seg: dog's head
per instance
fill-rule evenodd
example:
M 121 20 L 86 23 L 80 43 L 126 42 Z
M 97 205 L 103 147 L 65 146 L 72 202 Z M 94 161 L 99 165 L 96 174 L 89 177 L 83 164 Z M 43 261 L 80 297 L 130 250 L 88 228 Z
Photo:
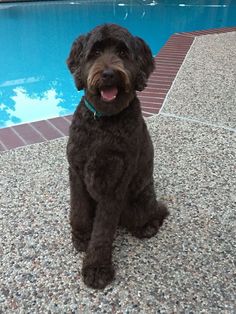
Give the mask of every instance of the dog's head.
M 67 64 L 73 76 L 78 90 L 84 89 L 86 97 L 94 106 L 97 110 L 109 114 L 115 114 L 121 111 L 129 105 L 130 101 L 134 98 L 136 89 L 140 91 L 144 89 L 148 78 L 154 67 L 154 61 L 150 50 L 146 43 L 141 39 L 133 36 L 125 29 L 117 25 L 111 24 L 107 24 L 97 27 L 87 34 L 81 36 L 73 43 L 70 54 L 67 60 Z

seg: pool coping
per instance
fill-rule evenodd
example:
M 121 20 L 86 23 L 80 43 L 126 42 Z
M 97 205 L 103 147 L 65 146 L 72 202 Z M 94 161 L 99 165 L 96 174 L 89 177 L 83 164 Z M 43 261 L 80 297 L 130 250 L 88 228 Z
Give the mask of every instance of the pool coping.
M 229 32 L 236 31 L 236 27 L 226 27 L 224 28 L 217 28 L 206 30 L 176 33 L 171 36 L 155 57 L 155 69 L 148 81 L 147 87 L 141 92 L 137 92 L 139 98 L 141 102 L 141 106 L 144 117 L 149 117 L 158 114 L 183 62 L 195 38 L 195 37 L 212 34 L 226 33 Z M 59 117 L 28 123 L 20 124 L 13 126 L 0 129 L 0 151 L 7 151 L 13 149 L 47 141 L 67 136 L 72 116 L 73 115 L 66 115 L 68 116 Z

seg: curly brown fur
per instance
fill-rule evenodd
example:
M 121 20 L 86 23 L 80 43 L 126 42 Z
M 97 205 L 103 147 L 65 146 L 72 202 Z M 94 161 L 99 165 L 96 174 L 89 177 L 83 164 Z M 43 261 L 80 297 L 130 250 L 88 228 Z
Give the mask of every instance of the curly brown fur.
M 70 70 L 73 75 L 77 89 L 85 89 L 85 97 L 102 116 L 95 119 L 93 113 L 86 107 L 84 97 L 81 101 L 74 114 L 70 130 L 67 152 L 69 164 L 71 199 L 70 221 L 72 230 L 72 238 L 75 248 L 80 251 L 87 251 L 83 262 L 82 273 L 85 284 L 94 288 L 103 288 L 114 278 L 114 269 L 112 263 L 112 244 L 118 224 L 125 227 L 138 238 L 152 237 L 156 233 L 169 213 L 162 203 L 156 201 L 153 183 L 153 146 L 145 123 L 141 113 L 140 103 L 136 95 L 136 90 L 144 89 L 147 79 L 155 67 L 150 49 L 142 39 L 133 36 L 125 29 L 117 25 L 111 24 L 97 27 L 89 33 L 78 38 L 73 45 L 67 63 Z

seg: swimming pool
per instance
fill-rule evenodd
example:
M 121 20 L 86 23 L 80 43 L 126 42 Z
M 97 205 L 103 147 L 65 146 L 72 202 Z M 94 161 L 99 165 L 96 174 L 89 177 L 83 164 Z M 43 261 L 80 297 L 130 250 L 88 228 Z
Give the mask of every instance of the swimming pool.
M 229 0 L 225 1 L 210 0 L 202 1 L 197 0 L 185 1 L 164 0 L 160 1 L 121 1 L 57 1 L 47 2 L 11 3 L 0 4 L 0 128 L 16 124 L 35 121 L 72 113 L 78 103 L 82 93 L 76 91 L 72 78 L 67 69 L 65 61 L 70 49 L 72 42 L 78 34 L 86 32 L 98 24 L 109 22 L 117 23 L 126 27 L 134 34 L 142 37 L 147 41 L 155 55 L 171 34 L 178 32 L 229 26 L 236 26 L 236 4 Z

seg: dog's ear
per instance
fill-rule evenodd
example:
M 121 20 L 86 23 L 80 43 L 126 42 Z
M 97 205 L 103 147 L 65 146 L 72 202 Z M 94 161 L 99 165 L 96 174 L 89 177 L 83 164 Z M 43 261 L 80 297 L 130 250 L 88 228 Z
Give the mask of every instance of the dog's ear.
M 154 61 L 151 50 L 150 49 L 146 43 L 140 38 L 139 37 L 135 37 L 135 46 L 137 62 L 139 66 L 139 72 L 137 76 L 136 85 L 136 90 L 142 91 L 146 86 L 146 83 L 150 75 L 154 69 Z
M 86 40 L 86 36 L 82 35 L 76 39 L 72 45 L 71 50 L 69 56 L 66 61 L 67 63 L 67 65 L 70 71 L 74 76 L 76 85 L 79 91 L 80 90 L 84 88 L 84 86 L 81 76 L 81 70 L 80 70 L 82 58 L 83 56 L 83 51 Z

